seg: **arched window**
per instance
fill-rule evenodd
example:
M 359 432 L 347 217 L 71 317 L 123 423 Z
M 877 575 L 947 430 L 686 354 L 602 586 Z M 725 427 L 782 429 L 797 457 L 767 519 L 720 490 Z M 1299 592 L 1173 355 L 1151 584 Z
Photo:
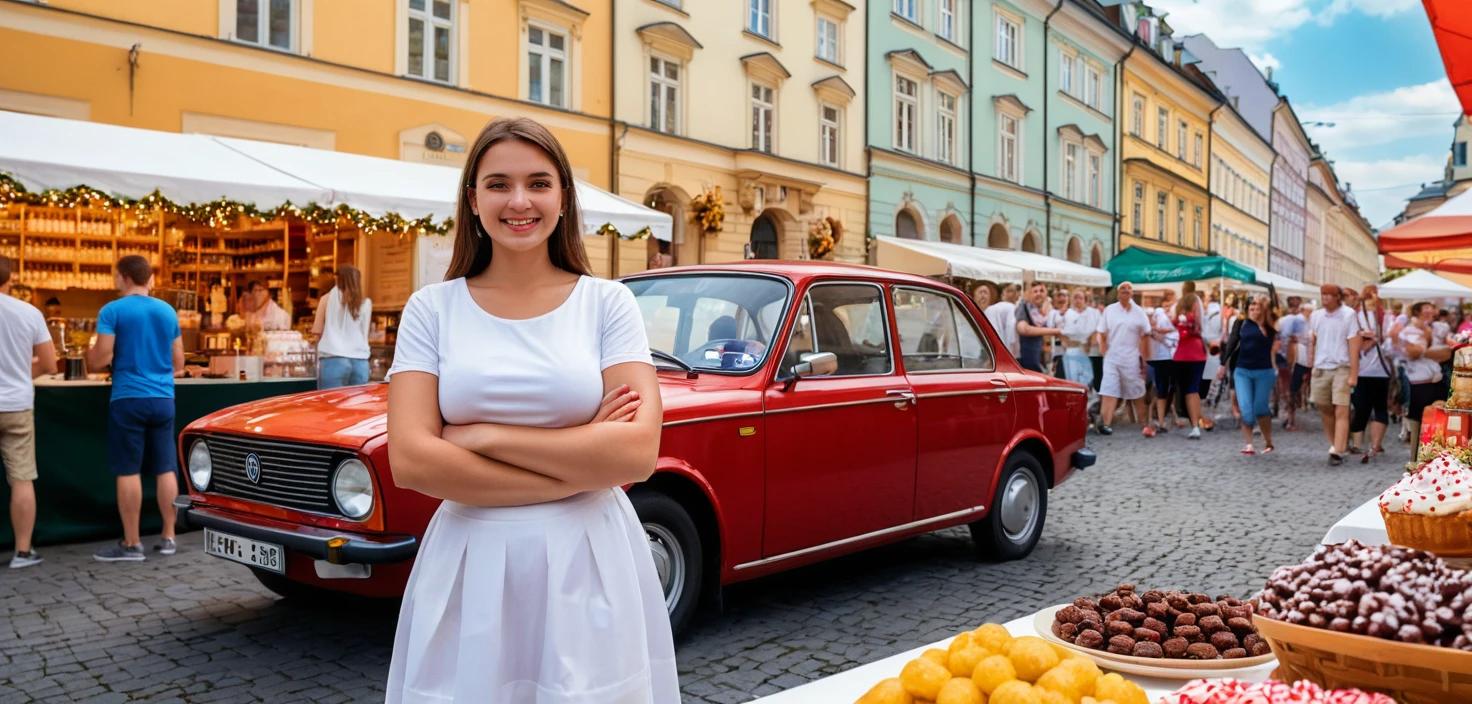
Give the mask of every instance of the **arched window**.
M 1036 232 L 1028 231 L 1024 236 L 1022 243 L 1022 250 L 1027 252 L 1036 253 L 1041 253 L 1041 246 L 1040 239 Z
M 918 223 L 909 209 L 903 209 L 897 213 L 896 217 L 895 230 L 897 237 L 904 239 L 921 239 Z
M 1069 238 L 1067 246 L 1067 260 L 1074 263 L 1082 264 L 1083 260 L 1083 248 L 1081 240 L 1076 235 Z
M 940 237 L 942 241 L 955 244 L 961 244 L 962 240 L 961 226 L 959 218 L 956 215 L 952 214 L 943 220 L 940 226 Z
M 754 259 L 775 259 L 779 257 L 778 234 L 778 225 L 770 214 L 764 214 L 756 219 L 753 224 L 750 236 L 750 246 Z
M 1002 249 L 1010 249 L 1011 246 L 1010 235 L 1005 224 L 1001 223 L 996 223 L 990 228 L 988 236 L 988 247 Z
M 1097 268 L 1103 268 L 1103 257 L 1102 246 L 1096 241 L 1091 248 L 1090 262 L 1090 266 Z

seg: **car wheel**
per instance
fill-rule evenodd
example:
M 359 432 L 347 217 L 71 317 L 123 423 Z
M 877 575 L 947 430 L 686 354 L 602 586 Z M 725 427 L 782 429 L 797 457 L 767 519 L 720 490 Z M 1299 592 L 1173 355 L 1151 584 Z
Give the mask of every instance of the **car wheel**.
M 281 597 L 296 602 L 309 603 L 322 600 L 328 597 L 332 592 L 290 580 L 281 575 L 261 569 L 251 568 L 251 572 L 262 585 L 272 592 Z
M 969 525 L 979 558 L 997 561 L 1008 561 L 1025 557 L 1033 550 L 1041 535 L 1045 521 L 1047 506 L 1047 486 L 1043 479 L 1042 469 L 1036 458 L 1026 452 L 1017 452 L 1009 458 L 999 479 L 991 508 L 985 517 Z
M 678 635 L 688 626 L 697 608 L 703 584 L 703 548 L 698 530 L 688 511 L 677 501 L 665 494 L 647 491 L 639 491 L 631 494 L 629 498 L 642 524 L 665 598 L 673 632 Z

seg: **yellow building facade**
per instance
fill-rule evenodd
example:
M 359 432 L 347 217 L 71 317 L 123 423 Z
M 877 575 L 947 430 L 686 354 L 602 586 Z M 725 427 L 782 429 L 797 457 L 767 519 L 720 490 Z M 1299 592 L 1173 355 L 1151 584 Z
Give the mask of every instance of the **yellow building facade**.
M 810 257 L 809 235 L 818 229 L 834 233 L 833 259 L 864 261 L 867 205 L 864 141 L 864 1 L 822 0 L 757 3 L 709 2 L 702 0 L 644 0 L 618 3 L 613 52 L 616 193 L 672 214 L 675 224 L 673 243 L 648 242 L 647 266 L 740 260 L 744 257 L 798 259 Z M 723 218 L 718 228 L 700 224 L 697 199 L 709 199 L 718 191 Z M 619 256 L 620 274 L 642 267 L 634 258 Z
M 1124 61 L 1119 113 L 1122 120 L 1120 199 L 1121 232 L 1118 250 L 1133 246 L 1187 254 L 1200 254 L 1212 250 L 1210 196 L 1208 189 L 1208 169 L 1212 159 L 1210 138 L 1212 112 L 1220 103 L 1215 96 L 1193 78 L 1147 46 L 1138 46 Z
M 1265 271 L 1268 267 L 1270 195 L 1270 173 L 1274 157 L 1272 147 L 1228 104 L 1214 111 L 1210 144 L 1210 219 L 1211 227 L 1210 248 L 1219 254 Z
M 1316 284 L 1328 283 L 1360 289 L 1379 280 L 1380 271 L 1378 250 L 1372 228 L 1359 211 L 1352 197 L 1341 188 L 1330 161 L 1317 153 L 1310 165 L 1307 194 L 1307 216 L 1305 246 L 1305 283 Z
M 285 3 L 239 3 L 234 0 L 156 0 L 124 3 L 107 0 L 52 0 L 46 4 L 0 3 L 0 60 L 12 68 L 0 76 L 0 109 L 158 130 L 255 139 L 390 158 L 461 166 L 468 143 L 494 117 L 525 116 L 541 121 L 561 140 L 579 178 L 609 190 L 613 184 L 612 94 L 608 61 L 613 0 L 579 0 L 577 6 L 557 0 L 416 0 L 361 2 L 354 0 L 290 0 Z M 593 237 L 588 244 L 596 272 L 607 273 L 607 247 Z

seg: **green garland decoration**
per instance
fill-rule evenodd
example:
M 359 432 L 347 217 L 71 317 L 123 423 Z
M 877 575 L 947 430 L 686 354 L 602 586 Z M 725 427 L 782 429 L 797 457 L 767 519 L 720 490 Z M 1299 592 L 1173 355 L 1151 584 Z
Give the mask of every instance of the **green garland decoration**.
M 118 210 L 135 216 L 158 210 L 213 227 L 223 227 L 234 223 L 241 217 L 251 218 L 258 224 L 285 217 L 297 218 L 318 225 L 339 225 L 349 223 L 365 234 L 382 232 L 400 235 L 415 234 L 445 235 L 453 228 L 453 218 L 437 222 L 431 216 L 410 220 L 395 213 L 375 216 L 345 204 L 334 207 L 325 207 L 314 202 L 299 206 L 288 201 L 272 209 L 261 209 L 252 204 L 223 198 L 203 203 L 180 204 L 169 199 L 156 190 L 140 199 L 111 196 L 89 186 L 81 185 L 66 189 L 50 189 L 33 194 L 9 174 L 0 173 L 0 206 L 15 204 L 67 208 L 84 207 L 105 210 Z

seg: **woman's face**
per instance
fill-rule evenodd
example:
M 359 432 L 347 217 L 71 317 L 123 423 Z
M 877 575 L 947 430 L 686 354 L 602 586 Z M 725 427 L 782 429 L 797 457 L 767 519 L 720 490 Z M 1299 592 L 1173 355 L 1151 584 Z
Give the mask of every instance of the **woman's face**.
M 538 147 L 517 139 L 506 139 L 490 147 L 482 156 L 476 169 L 472 208 L 497 250 L 527 251 L 544 246 L 559 222 L 564 204 L 564 193 L 555 163 Z
M 1253 299 L 1249 304 L 1247 314 L 1250 319 L 1257 320 L 1261 315 L 1263 310 L 1262 305 L 1258 299 Z
M 1084 292 L 1080 291 L 1074 291 L 1071 297 L 1071 303 L 1074 308 L 1081 309 L 1085 307 L 1087 303 L 1087 298 Z
M 1427 305 L 1422 307 L 1418 315 L 1418 319 L 1425 323 L 1430 323 L 1436 316 L 1436 307 Z

